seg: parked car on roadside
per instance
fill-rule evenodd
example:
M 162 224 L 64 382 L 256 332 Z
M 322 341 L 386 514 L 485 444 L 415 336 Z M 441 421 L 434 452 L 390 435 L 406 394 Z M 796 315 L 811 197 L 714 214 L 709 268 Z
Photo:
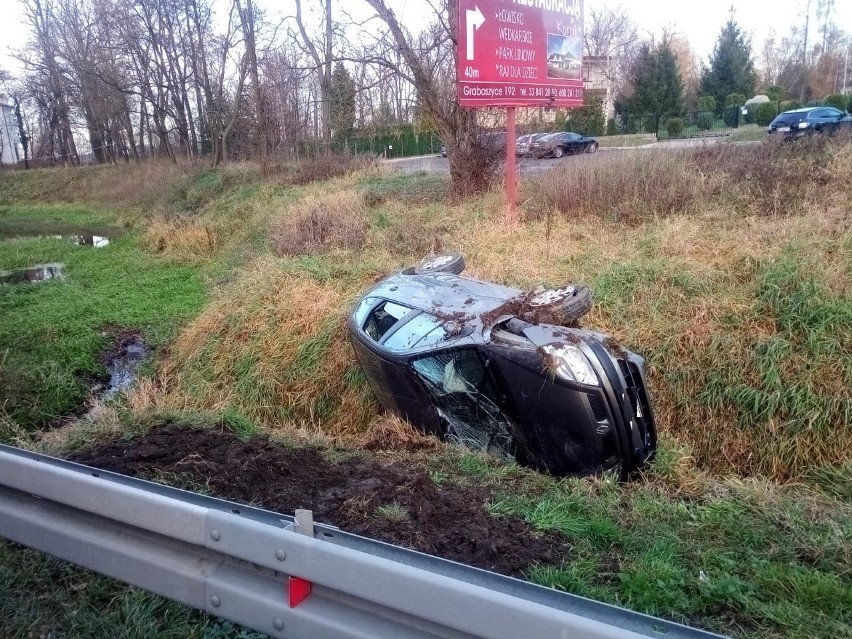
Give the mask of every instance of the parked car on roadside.
M 530 147 L 529 154 L 535 157 L 553 157 L 560 158 L 566 155 L 581 153 L 593 153 L 597 151 L 599 145 L 597 139 L 570 132 L 560 132 L 546 135 L 534 142 Z
M 462 276 L 464 260 L 458 253 L 435 256 L 377 282 L 355 305 L 348 323 L 348 332 L 359 362 L 380 403 L 427 434 L 558 475 L 608 473 L 623 479 L 650 460 L 656 451 L 657 438 L 643 358 L 621 347 L 612 337 L 577 326 L 577 320 L 591 309 L 591 292 L 581 284 L 531 293 Z
M 807 107 L 784 112 L 775 117 L 770 124 L 767 131 L 769 135 L 782 135 L 786 138 L 793 138 L 818 133 L 835 133 L 843 129 L 852 131 L 852 116 L 834 107 Z
M 529 154 L 532 144 L 548 134 L 546 133 L 534 133 L 519 136 L 516 141 L 516 155 L 519 157 L 525 157 Z

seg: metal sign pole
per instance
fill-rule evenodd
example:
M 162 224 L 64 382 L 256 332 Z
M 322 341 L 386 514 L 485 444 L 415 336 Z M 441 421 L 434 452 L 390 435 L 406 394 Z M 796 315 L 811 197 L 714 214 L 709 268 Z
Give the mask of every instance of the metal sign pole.
M 507 142 L 506 147 L 505 180 L 506 202 L 507 205 L 505 222 L 508 226 L 512 226 L 518 223 L 517 206 L 517 182 L 516 149 L 516 107 L 507 107 Z

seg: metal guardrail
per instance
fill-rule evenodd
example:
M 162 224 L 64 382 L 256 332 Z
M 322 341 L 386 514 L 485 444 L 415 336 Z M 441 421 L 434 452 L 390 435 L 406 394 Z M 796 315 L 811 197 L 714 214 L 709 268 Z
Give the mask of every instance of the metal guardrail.
M 309 511 L 299 511 L 295 518 L 104 471 L 6 446 L 0 446 L 0 536 L 275 637 L 315 639 L 423 639 L 437 637 L 497 639 L 637 639 L 644 636 L 671 639 L 708 639 L 717 635 L 351 534 L 329 526 L 314 524 Z

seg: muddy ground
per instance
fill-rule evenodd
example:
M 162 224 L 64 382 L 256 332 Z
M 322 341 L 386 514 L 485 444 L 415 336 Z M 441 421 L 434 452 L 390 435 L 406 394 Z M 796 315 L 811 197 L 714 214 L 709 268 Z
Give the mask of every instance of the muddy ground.
M 146 478 L 175 474 L 189 485 L 205 485 L 214 496 L 259 506 L 290 515 L 298 508 L 310 508 L 318 522 L 334 525 L 351 532 L 508 575 L 520 576 L 535 563 L 558 565 L 567 559 L 566 539 L 557 534 L 537 535 L 522 519 L 490 516 L 484 506 L 492 495 L 482 487 L 449 483 L 435 484 L 425 469 L 399 463 L 383 463 L 360 455 L 330 462 L 320 449 L 311 447 L 287 448 L 273 443 L 266 437 L 256 437 L 246 442 L 229 432 L 165 425 L 133 440 L 108 443 L 74 454 L 72 460 L 110 471 Z

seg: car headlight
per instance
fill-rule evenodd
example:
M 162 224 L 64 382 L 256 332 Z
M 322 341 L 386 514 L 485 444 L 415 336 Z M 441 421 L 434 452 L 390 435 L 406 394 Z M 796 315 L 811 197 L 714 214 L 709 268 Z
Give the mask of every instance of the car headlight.
M 599 379 L 586 356 L 575 346 L 567 344 L 563 345 L 546 345 L 542 349 L 546 355 L 550 357 L 548 364 L 552 366 L 552 372 L 563 379 L 589 385 L 600 385 Z
M 811 125 L 807 122 L 801 122 L 798 124 L 798 128 L 800 129 L 804 129 L 809 127 Z

